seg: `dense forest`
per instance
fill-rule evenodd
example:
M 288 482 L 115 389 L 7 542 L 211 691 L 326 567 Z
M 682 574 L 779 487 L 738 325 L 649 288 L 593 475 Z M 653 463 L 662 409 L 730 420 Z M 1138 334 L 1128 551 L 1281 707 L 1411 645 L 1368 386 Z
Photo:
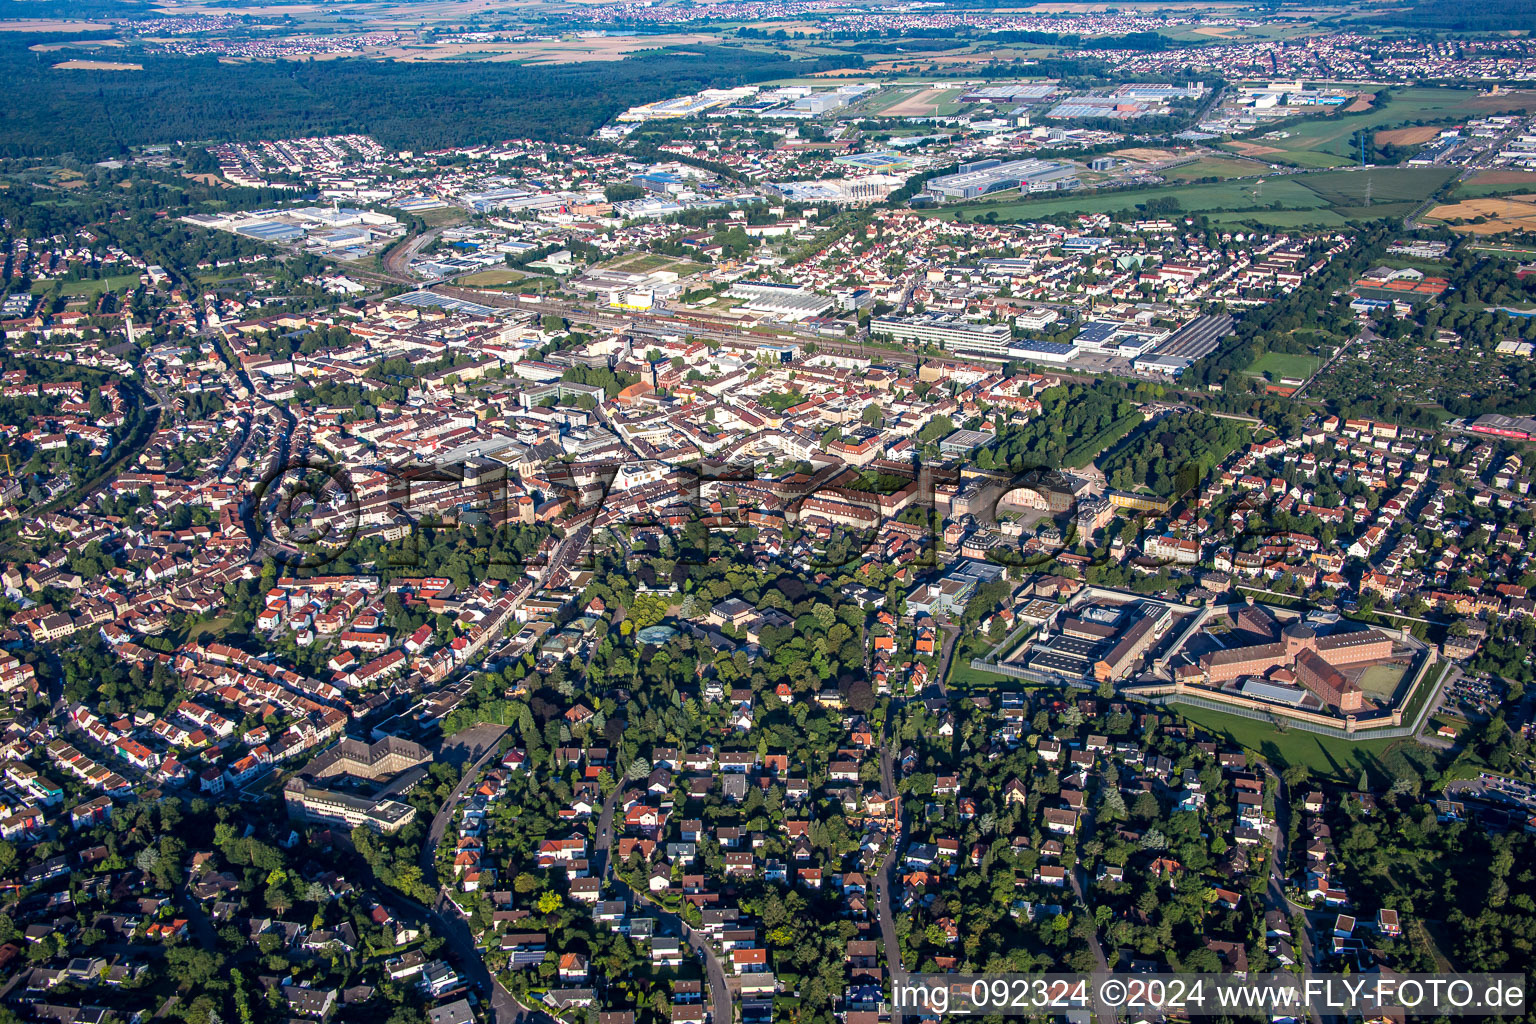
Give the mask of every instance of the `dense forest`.
M 1438 0 L 1421 0 L 1407 9 L 1398 9 L 1365 19 L 1396 27 L 1411 25 L 1417 29 L 1462 32 L 1487 32 L 1529 29 L 1536 21 L 1536 0 L 1476 0 L 1448 5 Z
M 1250 437 L 1249 430 L 1240 422 L 1197 413 L 1173 413 L 1151 423 L 1101 460 L 1100 465 L 1114 487 L 1128 490 L 1143 485 L 1166 497 L 1182 496 L 1195 489 L 1213 468 Z
M 123 154 L 133 146 L 177 140 L 237 140 L 358 132 L 369 133 L 387 148 L 424 150 L 490 142 L 516 137 L 557 138 L 588 133 L 628 106 L 708 88 L 797 75 L 858 62 L 855 56 L 796 62 L 785 56 L 714 47 L 650 51 L 622 61 L 543 66 L 433 62 L 403 63 L 358 59 L 225 65 L 214 58 L 134 56 L 145 68 L 142 72 L 55 71 L 48 56 L 27 50 L 40 37 L 28 36 L 23 41 L 0 40 L 0 69 L 9 84 L 0 99 L 0 121 L 7 125 L 0 156 L 71 153 L 88 160 Z

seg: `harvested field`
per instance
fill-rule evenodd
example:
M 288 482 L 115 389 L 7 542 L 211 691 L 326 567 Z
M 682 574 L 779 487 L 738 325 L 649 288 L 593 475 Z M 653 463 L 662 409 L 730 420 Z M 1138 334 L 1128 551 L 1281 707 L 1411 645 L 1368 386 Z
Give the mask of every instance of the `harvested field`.
M 1378 145 L 1414 146 L 1428 142 L 1437 137 L 1443 129 L 1439 127 L 1429 126 L 1416 126 L 1377 132 L 1374 139 Z
M 1234 141 L 1228 144 L 1230 148 L 1242 155 L 1253 157 L 1261 157 L 1286 152 L 1274 147 L 1241 141 Z
M 109 31 L 114 27 L 106 22 L 94 22 L 42 18 L 44 19 L 17 19 L 0 22 L 0 31 L 38 33 L 55 32 L 59 33 Z
M 1536 189 L 1536 172 L 1502 170 L 1500 171 L 1484 171 L 1469 179 L 1467 183 L 1473 185 L 1489 185 L 1528 184 Z
M 53 69 L 60 70 L 89 70 L 112 71 L 143 71 L 143 65 L 135 63 L 127 63 L 85 60 L 71 60 L 52 65 Z
M 1488 218 L 1483 224 L 1451 224 L 1451 229 L 1476 234 L 1494 234 L 1506 231 L 1536 231 L 1536 193 L 1509 197 L 1468 199 L 1454 204 L 1439 205 L 1428 211 L 1427 218 L 1445 221 L 1470 220 L 1479 217 Z
M 1468 108 L 1478 111 L 1500 111 L 1518 109 L 1529 112 L 1536 107 L 1536 90 L 1525 89 L 1505 91 L 1496 94 L 1480 95 L 1463 104 Z
M 1141 163 L 1160 163 L 1180 158 L 1185 154 L 1166 149 L 1150 148 L 1138 148 L 1134 147 L 1115 151 L 1109 154 L 1111 156 Z
M 1376 97 L 1375 93 L 1366 93 L 1356 96 L 1343 110 L 1344 113 L 1360 113 L 1370 109 Z
M 471 60 L 490 62 L 520 62 L 532 64 L 548 64 L 622 60 L 636 51 L 672 46 L 695 45 L 709 41 L 709 37 L 696 34 L 669 34 L 665 35 L 622 35 L 533 41 L 518 43 L 453 43 L 389 47 L 370 52 L 370 56 L 402 61 Z

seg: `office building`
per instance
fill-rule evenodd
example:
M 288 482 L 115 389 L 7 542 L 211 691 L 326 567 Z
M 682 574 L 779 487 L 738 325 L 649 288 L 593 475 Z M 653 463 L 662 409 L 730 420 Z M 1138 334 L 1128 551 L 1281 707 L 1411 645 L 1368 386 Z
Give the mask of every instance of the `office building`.
M 936 345 L 948 351 L 983 354 L 1007 359 L 1012 338 L 1011 328 L 1003 324 L 985 324 L 940 314 L 925 314 L 911 317 L 875 317 L 870 324 L 871 335 L 890 337 L 893 341 L 909 341 Z

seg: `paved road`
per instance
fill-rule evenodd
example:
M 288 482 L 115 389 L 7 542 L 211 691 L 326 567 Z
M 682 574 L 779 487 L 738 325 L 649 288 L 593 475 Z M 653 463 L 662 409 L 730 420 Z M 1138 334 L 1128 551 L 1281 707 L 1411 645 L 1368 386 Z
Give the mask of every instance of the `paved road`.
M 938 668 L 935 680 L 941 695 L 947 698 L 947 676 L 949 672 L 955 646 L 960 634 L 960 627 L 945 625 L 941 631 L 943 638 L 938 659 Z
M 899 807 L 897 833 L 891 837 L 884 853 L 875 883 L 876 908 L 887 969 L 893 980 L 905 971 L 895 923 L 892 893 L 898 889 L 896 873 L 908 830 L 905 811 Z M 906 702 L 905 698 L 893 698 L 888 704 L 883 729 L 880 751 L 881 795 L 889 800 L 899 798 L 895 777 L 895 761 L 898 753 L 896 736 L 893 732 L 893 724 Z M 959 632 L 958 626 L 943 626 L 935 683 L 941 695 L 947 696 L 945 681 Z M 902 1024 L 903 1015 L 893 1007 L 890 1015 L 892 1024 Z
M 1293 905 L 1284 894 L 1284 883 L 1289 864 L 1289 839 L 1291 806 L 1286 784 L 1267 762 L 1261 759 L 1256 763 L 1275 786 L 1274 812 L 1275 818 L 1274 834 L 1268 865 L 1269 877 L 1265 895 L 1265 910 L 1279 911 L 1289 922 L 1296 911 L 1306 909 Z M 1308 927 L 1303 927 L 1298 935 L 1293 935 L 1293 948 L 1298 952 L 1303 979 L 1312 976 L 1315 955 Z M 1310 1009 L 1309 1015 L 1314 1024 L 1320 1024 L 1321 1018 L 1315 1009 Z
M 620 896 L 628 899 L 633 908 L 647 906 L 657 915 L 662 933 L 678 935 L 697 955 L 702 954 L 708 982 L 710 1020 L 715 1024 L 730 1024 L 736 1018 L 733 995 L 721 960 L 705 934 L 693 928 L 677 914 L 662 907 L 651 899 L 649 894 L 635 890 L 620 876 L 612 872 L 610 852 L 614 833 L 613 823 L 623 790 L 622 779 L 603 804 L 599 815 L 592 859 L 599 878 L 611 885 Z
M 1069 883 L 1078 902 L 1094 924 L 1088 937 L 1088 944 L 1095 957 L 1098 972 L 1108 973 L 1110 966 L 1098 935 L 1096 923 L 1091 913 L 1091 906 L 1086 898 L 1087 880 L 1081 861 L 1076 861 L 1068 875 Z M 1085 800 L 1080 822 L 1081 834 L 1085 839 L 1094 833 L 1096 817 L 1092 801 Z M 1116 1014 L 1110 1009 L 1096 1004 L 1092 1011 L 1095 1020 L 1102 1024 L 1115 1024 Z
M 460 803 L 477 781 L 486 764 L 498 753 L 499 740 L 506 731 L 506 726 L 482 725 L 474 728 L 469 755 L 474 760 L 466 766 L 463 776 L 435 816 L 419 856 L 419 863 L 427 884 L 438 887 L 438 899 L 431 909 L 397 895 L 391 898 L 404 901 L 432 924 L 434 933 L 443 937 L 452 954 L 459 974 L 489 996 L 490 1024 L 557 1024 L 550 1015 L 520 1004 L 489 971 L 468 922 L 452 899 L 447 888 L 439 884 L 435 863 L 436 850 L 442 841 Z
M 900 956 L 900 950 L 891 902 L 891 893 L 894 886 L 894 872 L 905 832 L 904 821 L 899 817 L 898 833 L 889 840 L 876 882 L 877 913 L 888 971 L 893 979 L 904 970 Z M 883 731 L 881 749 L 881 794 L 888 800 L 898 796 L 894 778 L 895 738 L 892 732 L 892 722 L 904 701 L 892 700 L 888 706 Z M 893 1007 L 890 1014 L 892 1024 L 902 1024 L 902 1014 Z
M 440 889 L 437 902 L 430 908 L 397 893 L 391 893 L 390 902 L 402 905 L 429 923 L 434 934 L 443 938 L 456 972 L 484 993 L 488 993 L 488 1024 L 560 1024 L 554 1017 L 540 1010 L 521 1005 L 491 974 L 475 941 L 467 921 L 444 889 Z
M 1288 397 L 1293 401 L 1300 399 L 1314 381 L 1320 378 L 1336 363 L 1345 356 L 1349 349 L 1357 343 L 1368 344 L 1378 339 L 1367 318 L 1362 324 L 1361 333 L 1355 338 L 1346 340 L 1344 344 L 1338 347 L 1325 363 L 1321 365 Z
M 1448 670 L 1438 669 L 1435 665 L 1425 670 L 1431 672 L 1440 671 L 1440 676 L 1420 709 L 1416 721 L 1408 723 L 1414 730 L 1414 739 L 1420 744 L 1441 749 L 1449 749 L 1453 744 L 1448 740 L 1425 733 L 1431 717 L 1438 709 L 1443 698 L 1445 688 L 1460 678 L 1463 674 L 1460 668 L 1452 664 Z
M 485 765 L 497 754 L 499 741 L 508 729 L 504 726 L 475 726 L 475 736 L 470 754 L 474 761 L 466 767 L 460 781 L 435 815 L 419 856 L 419 866 L 428 885 L 439 885 L 435 864 L 436 852 L 457 809 L 466 794 L 476 784 Z
M 217 935 L 199 900 L 193 899 L 189 891 L 188 881 L 184 876 L 176 887 L 176 894 L 179 905 L 186 912 L 192 933 L 198 945 L 205 950 L 214 950 L 217 945 Z

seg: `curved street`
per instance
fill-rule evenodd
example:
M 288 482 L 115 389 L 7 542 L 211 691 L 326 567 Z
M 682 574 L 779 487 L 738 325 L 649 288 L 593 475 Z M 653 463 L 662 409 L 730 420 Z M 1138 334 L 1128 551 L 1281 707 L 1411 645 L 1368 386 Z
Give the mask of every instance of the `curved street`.
M 468 763 L 460 780 L 434 817 L 418 858 L 424 881 L 438 891 L 437 902 L 430 908 L 405 900 L 432 924 L 435 933 L 443 937 L 453 956 L 456 970 L 487 996 L 490 1024 L 556 1024 L 554 1018 L 542 1011 L 521 1004 L 490 972 L 468 922 L 446 886 L 440 884 L 436 869 L 436 853 L 462 801 L 478 780 L 487 763 L 498 754 L 500 737 L 507 731 L 505 726 L 477 726 L 479 731 L 467 752 Z
M 712 1024 L 730 1024 L 735 1018 L 734 999 L 725 970 L 716 952 L 706 936 L 691 926 L 678 914 L 661 907 L 646 894 L 633 889 L 622 877 L 611 871 L 610 853 L 613 836 L 613 821 L 623 789 L 622 780 L 604 802 L 598 820 L 593 856 L 597 877 L 607 883 L 611 881 L 615 890 L 635 908 L 645 905 L 658 915 L 660 933 L 677 935 L 704 960 L 709 992 L 709 1011 Z

